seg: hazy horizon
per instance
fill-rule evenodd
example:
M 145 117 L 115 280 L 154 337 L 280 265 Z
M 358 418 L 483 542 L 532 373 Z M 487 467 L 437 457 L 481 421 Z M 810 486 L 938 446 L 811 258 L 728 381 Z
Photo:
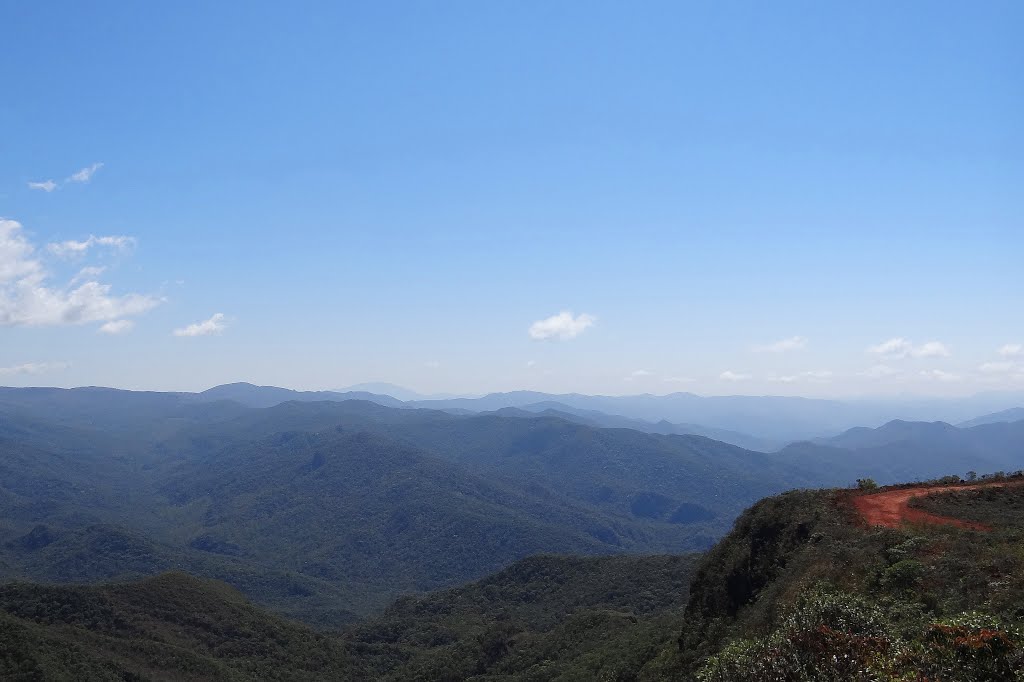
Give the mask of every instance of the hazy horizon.
M 494 395 L 522 392 L 540 393 L 552 396 L 578 395 L 582 396 L 619 398 L 642 397 L 662 398 L 674 395 L 690 395 L 702 398 L 799 398 L 818 400 L 882 402 L 951 401 L 985 397 L 1005 397 L 1009 400 L 1007 407 L 1017 406 L 1017 401 L 1024 401 L 1024 389 L 1013 388 L 982 390 L 969 393 L 940 395 L 906 392 L 900 393 L 854 394 L 850 395 L 763 393 L 741 393 L 737 392 L 705 393 L 687 390 L 679 390 L 657 393 L 653 392 L 587 393 L 576 391 L 545 391 L 523 388 L 508 388 L 484 392 L 454 391 L 437 392 L 425 391 L 391 382 L 380 382 L 370 381 L 340 386 L 319 386 L 299 387 L 282 384 L 272 384 L 241 379 L 217 384 L 188 388 L 165 389 L 142 386 L 116 386 L 101 384 L 60 385 L 56 384 L 28 384 L 17 386 L 0 383 L 0 388 L 77 389 L 97 388 L 137 392 L 200 393 L 215 388 L 237 384 L 246 384 L 263 388 L 278 388 L 302 392 L 366 392 L 393 397 L 403 401 L 462 399 L 476 399 Z M 416 396 L 404 398 L 384 390 L 371 390 L 373 384 L 388 384 Z
M 1024 389 L 1024 319 L 1020 314 L 1024 245 L 1024 90 L 1020 86 L 1022 5 L 944 3 L 694 6 L 655 2 L 629 7 L 610 4 L 385 6 L 306 5 L 305 12 L 268 2 L 243 6 L 19 5 L 0 10 L 7 33 L 0 184 L 0 384 L 198 390 L 233 381 L 317 390 L 385 380 L 429 394 L 533 390 L 550 393 L 851 396 L 958 396 Z

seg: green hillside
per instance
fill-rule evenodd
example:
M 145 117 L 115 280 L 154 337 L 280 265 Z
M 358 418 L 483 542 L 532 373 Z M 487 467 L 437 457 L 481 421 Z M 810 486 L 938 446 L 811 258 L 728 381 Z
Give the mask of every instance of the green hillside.
M 992 524 L 990 531 L 931 524 L 886 528 L 868 526 L 851 507 L 851 490 L 793 492 L 762 501 L 741 516 L 732 532 L 704 557 L 691 585 L 685 623 L 677 644 L 647 671 L 649 680 L 669 675 L 706 680 L 885 680 L 894 679 L 985 680 L 1024 679 L 1024 555 L 1020 550 L 1024 537 L 1024 487 L 1010 487 L 976 492 L 941 492 L 918 503 L 942 513 Z
M 697 556 L 674 556 L 582 558 L 541 556 L 527 559 L 476 583 L 419 597 L 398 599 L 383 615 L 351 629 L 345 636 L 353 651 L 384 679 L 400 680 L 571 679 L 631 679 L 650 656 L 671 640 L 687 597 L 687 587 Z
M 322 626 L 340 626 L 358 615 L 379 612 L 395 595 L 463 584 L 537 553 L 584 554 L 685 552 L 708 548 L 748 503 L 804 480 L 766 455 L 698 437 L 647 434 L 625 429 L 602 429 L 548 417 L 461 416 L 430 410 L 394 409 L 363 401 L 285 403 L 268 409 L 247 408 L 227 401 L 199 404 L 180 394 L 135 393 L 102 389 L 5 391 L 0 396 L 0 577 L 61 583 L 135 579 L 174 569 L 227 582 L 260 604 Z
M 250 606 L 236 591 L 221 583 L 199 580 L 181 573 L 169 573 L 138 583 L 68 587 L 15 583 L 0 586 L 0 679 L 72 681 L 91 680 L 296 680 L 330 680 L 367 679 L 337 640 Z
M 786 680 L 1024 680 L 1024 478 L 990 476 L 972 484 L 986 487 L 971 490 L 950 477 L 932 494 L 920 493 L 906 509 L 986 525 L 979 531 L 931 522 L 891 527 L 870 526 L 860 512 L 859 495 L 911 494 L 922 486 L 795 491 L 762 500 L 741 515 L 730 533 L 705 555 L 576 557 L 539 556 L 521 560 L 483 579 L 458 587 L 396 599 L 383 613 L 334 632 L 317 632 L 254 607 L 228 586 L 173 573 L 133 583 L 75 587 L 9 583 L 0 587 L 0 676 L 4 679 L 174 679 L 613 680 L 781 681 Z M 22 539 L 26 545 L 48 543 L 47 531 L 37 530 Z

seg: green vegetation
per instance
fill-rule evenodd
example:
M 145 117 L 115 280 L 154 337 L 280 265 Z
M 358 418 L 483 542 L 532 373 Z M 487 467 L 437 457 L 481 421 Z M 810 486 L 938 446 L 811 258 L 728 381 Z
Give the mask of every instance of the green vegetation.
M 0 678 L 23 679 L 318 679 L 447 680 L 698 680 L 705 682 L 796 680 L 1024 680 L 1024 532 L 1020 486 L 958 491 L 959 478 L 944 479 L 950 490 L 915 502 L 932 512 L 972 519 L 991 525 L 991 532 L 936 525 L 907 526 L 897 529 L 868 527 L 855 512 L 850 500 L 876 490 L 795 491 L 763 500 L 742 515 L 729 535 L 705 555 L 577 557 L 535 556 L 466 586 L 398 598 L 384 613 L 331 634 L 314 631 L 259 610 L 226 585 L 170 574 L 136 583 L 93 587 L 57 587 L 15 583 L 0 587 Z M 49 532 L 40 526 L 18 540 L 28 547 L 53 545 Z
M 959 476 L 939 480 L 953 492 L 914 500 L 913 507 L 990 526 L 987 531 L 938 526 L 869 529 L 852 508 L 851 497 L 876 493 L 902 451 L 911 467 L 950 426 L 894 424 L 841 437 L 871 445 L 858 451 L 807 442 L 768 456 L 702 438 L 598 428 L 549 416 L 456 415 L 429 410 L 394 409 L 367 402 L 295 402 L 257 410 L 226 401 L 198 404 L 174 394 L 129 394 L 107 390 L 13 392 L 0 389 L 0 579 L 21 581 L 0 588 L 0 676 L 16 679 L 330 679 L 708 680 L 931 679 L 1011 679 L 1021 671 L 1024 642 L 1024 487 L 957 489 Z M 969 462 L 993 456 L 1020 442 L 1014 423 L 977 426 L 939 454 L 947 462 L 958 447 L 975 447 Z M 708 548 L 750 500 L 785 488 L 848 475 L 846 490 L 794 491 L 765 499 L 741 514 L 727 537 L 700 558 L 684 552 Z M 967 476 L 970 481 L 1018 483 L 1011 475 Z M 112 580 L 136 582 L 88 588 Z
M 630 679 L 659 648 L 669 643 L 678 625 L 695 556 L 670 556 L 585 558 L 543 556 L 526 559 L 480 582 L 424 596 L 399 598 L 382 616 L 338 634 L 319 633 L 253 607 L 229 586 L 173 572 L 135 583 L 70 587 L 17 583 L 0 586 L 0 679 L 107 680 L 192 679 L 196 680 L 295 679 L 465 680 L 470 679 Z
M 420 597 L 401 598 L 380 617 L 353 628 L 345 637 L 353 644 L 353 653 L 370 660 L 381 679 L 408 680 L 459 680 L 503 678 L 529 680 L 631 679 L 651 656 L 672 639 L 687 598 L 687 587 L 696 556 L 596 557 L 537 557 L 525 560 L 477 583 Z
M 131 584 L 67 587 L 56 587 L 16 583 L 0 586 L 0 679 L 9 680 L 253 680 L 330 680 L 365 679 L 365 675 L 351 661 L 340 641 L 254 608 L 229 586 L 173 573 Z
M 936 494 L 924 502 L 930 511 L 992 523 L 993 531 L 977 531 L 934 525 L 890 529 L 866 527 L 848 504 L 852 491 L 793 492 L 760 502 L 738 519 L 735 529 L 704 558 L 696 573 L 679 642 L 647 667 L 653 680 L 659 675 L 706 680 L 882 680 L 895 679 L 996 680 L 1024 678 L 1024 555 L 1020 550 L 1024 537 L 1018 488 Z
M 198 404 L 186 396 L 91 389 L 0 391 L 0 578 L 62 583 L 136 579 L 174 569 L 230 583 L 261 605 L 321 627 L 336 627 L 381 610 L 397 595 L 463 584 L 537 553 L 636 554 L 703 550 L 728 529 L 731 519 L 753 500 L 803 479 L 778 467 L 768 456 L 698 437 L 648 434 L 622 429 L 601 429 L 549 417 L 462 416 L 429 410 L 394 409 L 367 402 L 293 402 L 259 410 L 224 401 Z
M 1006 487 L 989 487 L 973 490 L 946 492 L 913 499 L 909 505 L 938 515 L 967 520 L 989 525 L 1001 529 L 1010 528 L 1024 524 L 1024 485 L 1011 485 Z

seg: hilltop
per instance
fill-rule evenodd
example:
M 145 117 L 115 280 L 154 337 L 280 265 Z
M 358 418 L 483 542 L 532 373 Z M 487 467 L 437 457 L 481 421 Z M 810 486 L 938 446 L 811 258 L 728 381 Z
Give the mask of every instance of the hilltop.
M 923 675 L 931 679 L 985 680 L 1014 679 L 1024 673 L 1022 626 L 1024 622 L 1024 559 L 1017 550 L 1024 537 L 1024 492 L 1019 476 L 1006 486 L 998 476 L 983 487 L 964 486 L 954 477 L 935 485 L 914 485 L 881 490 L 830 490 L 793 492 L 761 501 L 741 516 L 732 532 L 704 557 L 693 581 L 677 649 L 665 652 L 662 672 L 704 680 L 887 679 Z M 910 504 L 926 514 L 910 515 L 905 524 L 872 525 L 857 497 L 887 494 L 891 491 L 909 491 Z

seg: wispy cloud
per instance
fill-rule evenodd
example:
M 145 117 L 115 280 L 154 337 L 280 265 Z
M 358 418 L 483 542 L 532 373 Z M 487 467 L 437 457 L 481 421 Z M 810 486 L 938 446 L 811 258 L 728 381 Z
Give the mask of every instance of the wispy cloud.
M 209 319 L 191 324 L 173 331 L 173 335 L 179 337 L 195 337 L 221 334 L 227 327 L 226 316 L 222 313 L 214 313 Z
M 7 367 L 0 367 L 0 376 L 23 375 L 31 375 L 66 369 L 70 365 L 65 362 L 44 362 L 42 363 L 25 363 L 20 365 Z
M 65 258 L 82 256 L 95 246 L 107 247 L 117 250 L 125 250 L 135 245 L 135 239 L 124 235 L 102 236 L 90 235 L 87 239 L 82 241 L 72 240 L 47 244 L 47 251 L 58 257 Z
M 31 181 L 27 183 L 30 189 L 43 191 L 49 193 L 58 188 L 58 184 L 51 179 L 45 181 L 35 182 Z
M 999 355 L 1005 358 L 1013 358 L 1024 357 L 1024 344 L 1006 344 L 1001 347 L 997 351 Z
M 67 178 L 66 182 L 77 183 L 88 183 L 99 169 L 105 165 L 101 162 L 96 162 L 91 165 L 81 169 Z
M 691 377 L 679 376 L 668 376 L 661 379 L 666 383 L 683 384 L 690 383 L 694 383 L 695 379 Z
M 112 295 L 112 287 L 86 275 L 65 287 L 53 285 L 50 281 L 50 275 L 36 255 L 36 248 L 25 236 L 21 224 L 16 221 L 0 218 L 0 326 L 39 326 L 70 325 L 109 321 L 128 318 L 147 312 L 161 303 L 161 299 L 148 295 L 134 293 L 121 296 Z
M 807 345 L 807 338 L 800 336 L 795 336 L 783 339 L 772 343 L 752 346 L 752 351 L 760 353 L 781 353 L 795 351 L 804 349 Z
M 962 378 L 959 375 L 938 369 L 932 369 L 928 370 L 923 370 L 919 373 L 922 377 L 939 381 L 947 382 L 958 381 Z
M 719 375 L 719 378 L 724 381 L 737 382 L 744 381 L 752 379 L 752 375 L 744 373 L 740 373 L 729 370 L 726 370 Z
M 871 367 L 862 373 L 862 375 L 871 378 L 881 378 L 893 376 L 901 373 L 901 370 L 889 366 L 884 364 L 878 364 Z
M 48 179 L 44 181 L 29 181 L 27 184 L 29 189 L 43 191 L 49 193 L 61 188 L 64 185 L 71 183 L 83 184 L 90 182 L 95 173 L 105 165 L 101 162 L 96 162 L 75 172 L 68 177 L 61 183 L 56 182 L 52 179 Z
M 895 337 L 881 343 L 868 348 L 866 352 L 888 359 L 901 359 L 909 357 L 920 358 L 929 358 L 948 357 L 952 354 L 945 345 L 938 341 L 929 341 L 919 346 L 902 337 Z
M 771 377 L 771 381 L 782 383 L 796 383 L 800 382 L 821 383 L 828 383 L 833 378 L 833 372 L 826 370 L 814 370 L 800 372 L 796 374 Z
M 639 369 L 633 371 L 623 379 L 627 381 L 632 381 L 645 378 L 650 377 L 654 375 L 654 373 L 648 370 L 644 369 Z
M 998 382 L 1012 381 L 1013 382 L 1024 381 L 1024 362 L 1004 361 L 997 362 L 988 362 L 984 363 L 977 368 L 982 375 L 981 380 L 989 382 L 993 381 Z
M 118 335 L 126 333 L 130 331 L 134 328 L 135 323 L 130 320 L 116 320 L 105 323 L 99 327 L 98 332 L 110 335 Z
M 106 271 L 106 267 L 102 266 L 85 266 L 79 271 L 71 281 L 72 284 L 81 281 L 95 278 L 101 275 Z
M 585 313 L 575 316 L 570 311 L 563 311 L 558 314 L 535 322 L 529 327 L 528 334 L 533 340 L 568 340 L 576 337 L 595 324 L 596 320 L 594 316 Z
M 1016 363 L 1007 361 L 1005 362 L 987 362 L 982 364 L 977 368 L 980 372 L 988 374 L 999 374 L 1013 371 L 1017 367 Z

